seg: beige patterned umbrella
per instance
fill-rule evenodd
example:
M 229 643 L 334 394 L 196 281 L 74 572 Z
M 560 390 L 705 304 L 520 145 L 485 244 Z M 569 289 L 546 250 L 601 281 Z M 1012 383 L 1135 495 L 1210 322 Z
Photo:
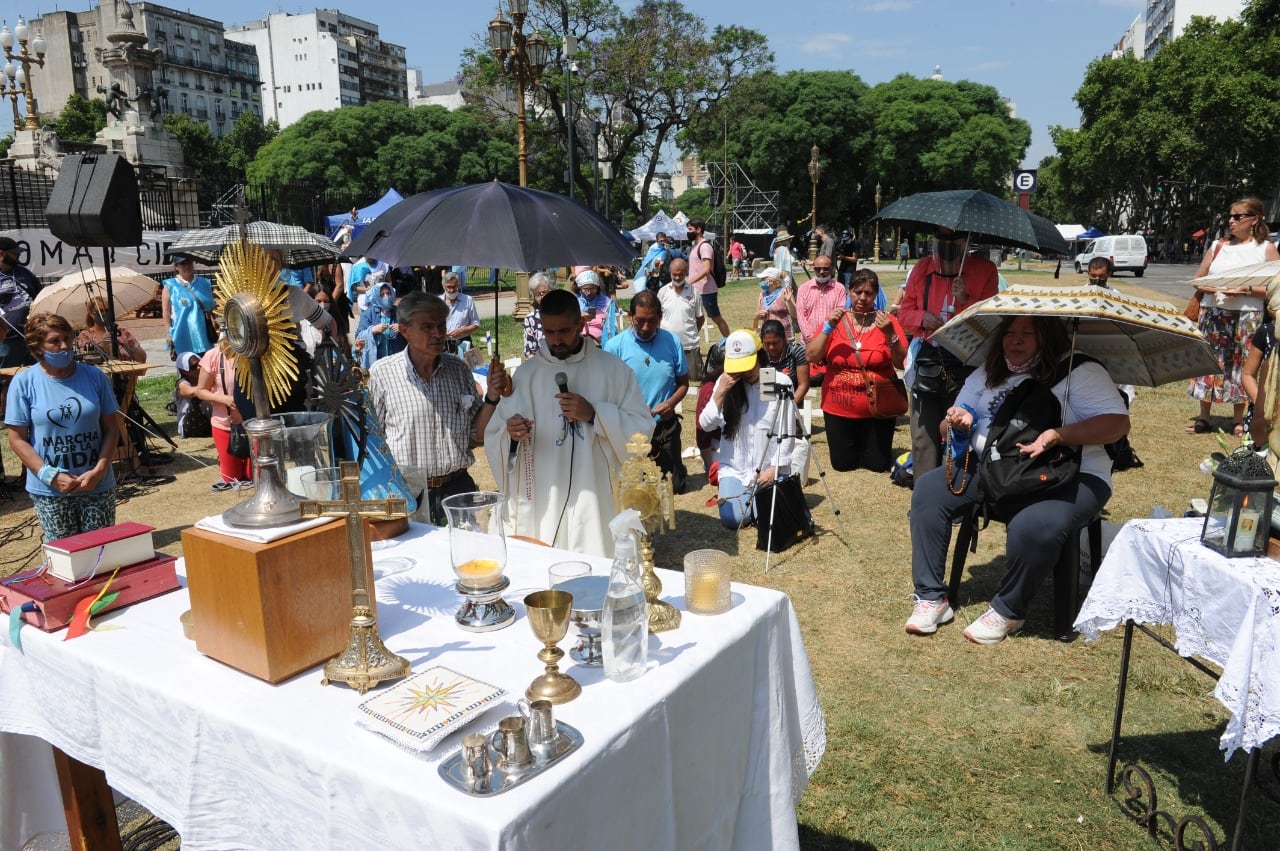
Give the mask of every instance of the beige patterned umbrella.
M 1076 350 L 1100 360 L 1116 383 L 1146 386 L 1157 386 L 1182 379 L 1222 372 L 1210 346 L 1195 325 L 1170 304 L 1128 296 L 1106 287 L 1086 285 L 1073 287 L 1014 286 L 959 313 L 934 333 L 932 339 L 971 365 L 980 364 L 1001 321 L 1010 315 L 1057 316 L 1069 322 L 1079 320 L 1074 329 Z

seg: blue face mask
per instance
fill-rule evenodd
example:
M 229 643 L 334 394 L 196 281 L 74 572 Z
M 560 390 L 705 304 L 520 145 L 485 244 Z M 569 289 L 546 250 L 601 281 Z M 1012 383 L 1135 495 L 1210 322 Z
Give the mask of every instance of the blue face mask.
M 70 348 L 57 352 L 45 352 L 42 356 L 43 362 L 50 367 L 56 369 L 64 369 L 70 366 L 73 362 L 74 354 Z
M 394 297 L 388 295 L 378 297 L 378 305 L 385 310 L 388 310 L 394 306 Z
M 759 286 L 762 291 L 768 291 L 770 287 L 769 281 L 765 280 L 759 280 Z

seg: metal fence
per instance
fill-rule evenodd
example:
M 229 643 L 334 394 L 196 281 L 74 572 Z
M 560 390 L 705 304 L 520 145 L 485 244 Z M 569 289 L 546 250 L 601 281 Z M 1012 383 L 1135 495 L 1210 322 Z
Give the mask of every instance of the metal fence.
M 333 192 L 320 185 L 302 181 L 247 183 L 201 179 L 171 178 L 159 167 L 139 166 L 137 172 L 144 230 L 179 230 L 196 227 L 213 227 L 234 223 L 234 210 L 242 203 L 255 219 L 302 226 L 315 233 L 325 234 L 327 215 L 336 215 L 376 200 L 375 196 L 357 197 L 345 192 Z M 56 178 L 18 167 L 13 162 L 0 160 L 0 230 L 48 227 L 46 211 Z

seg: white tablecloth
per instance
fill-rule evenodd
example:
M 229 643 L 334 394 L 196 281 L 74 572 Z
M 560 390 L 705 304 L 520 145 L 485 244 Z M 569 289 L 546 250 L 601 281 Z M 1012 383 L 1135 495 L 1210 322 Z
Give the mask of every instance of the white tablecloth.
M 1074 626 L 1089 640 L 1129 619 L 1141 624 L 1172 624 L 1176 632 L 1176 647 L 1182 656 L 1200 656 L 1223 668 L 1213 694 L 1232 714 L 1220 742 L 1228 760 L 1237 748 L 1255 749 L 1280 733 L 1280 563 L 1270 559 L 1226 558 L 1199 544 L 1204 519 L 1136 520 L 1125 525 L 1112 543 Z
M 585 686 L 581 698 L 557 708 L 557 717 L 582 731 L 586 745 L 538 778 L 496 797 L 476 800 L 448 786 L 437 774 L 438 763 L 456 749 L 456 736 L 424 760 L 355 725 L 360 695 L 344 686 L 320 687 L 318 670 L 272 687 L 202 655 L 182 635 L 178 616 L 190 606 L 185 589 L 127 609 L 111 621 L 122 628 L 69 641 L 25 628 L 22 654 L 0 637 L 0 731 L 38 736 L 86 763 L 103 768 L 111 785 L 178 828 L 185 848 L 331 848 L 561 849 L 592 846 L 615 848 L 795 848 L 798 844 L 794 805 L 825 747 L 825 729 L 797 622 L 788 597 L 772 590 L 735 584 L 732 612 L 711 618 L 685 614 L 680 629 L 651 638 L 651 670 L 633 683 L 617 684 L 565 657 L 566 669 Z M 511 541 L 508 571 L 513 583 L 505 597 L 518 610 L 515 625 L 495 633 L 471 634 L 457 628 L 446 530 L 415 525 L 404 541 L 375 553 L 375 566 L 409 569 L 378 580 L 380 631 L 391 650 L 409 658 L 416 670 L 438 663 L 506 688 L 513 701 L 542 669 L 521 602 L 525 593 L 545 587 L 547 566 L 569 554 Z M 30 781 L 29 762 L 5 758 L 0 747 L 0 789 Z M 681 574 L 661 571 L 665 598 L 683 608 Z

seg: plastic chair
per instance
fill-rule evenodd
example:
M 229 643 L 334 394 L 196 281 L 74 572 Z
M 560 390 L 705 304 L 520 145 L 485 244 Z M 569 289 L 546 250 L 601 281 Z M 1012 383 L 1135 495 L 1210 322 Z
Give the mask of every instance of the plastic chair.
M 1053 619 L 1054 636 L 1066 642 L 1074 638 L 1073 625 L 1082 603 L 1079 592 L 1080 556 L 1080 532 L 1087 529 L 1089 537 L 1090 567 L 1091 574 L 1096 574 L 1101 562 L 1102 544 L 1101 515 L 1095 515 L 1085 526 L 1075 529 L 1068 535 L 1053 571 L 1054 612 Z M 957 535 L 948 590 L 948 599 L 954 607 L 957 600 L 960 583 L 968 553 L 976 552 L 980 511 L 979 506 L 975 505 L 962 517 Z

